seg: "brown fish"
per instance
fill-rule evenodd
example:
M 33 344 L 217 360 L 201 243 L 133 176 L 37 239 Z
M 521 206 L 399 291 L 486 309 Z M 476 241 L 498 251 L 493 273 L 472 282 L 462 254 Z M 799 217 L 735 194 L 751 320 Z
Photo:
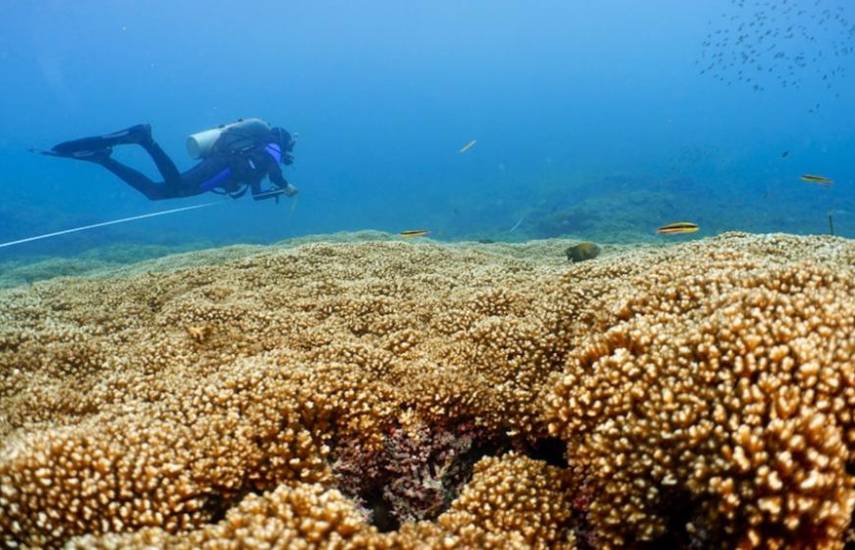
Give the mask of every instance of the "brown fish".
M 598 256 L 601 251 L 600 247 L 594 243 L 590 242 L 583 242 L 565 249 L 565 254 L 569 260 L 575 263 L 595 258 Z

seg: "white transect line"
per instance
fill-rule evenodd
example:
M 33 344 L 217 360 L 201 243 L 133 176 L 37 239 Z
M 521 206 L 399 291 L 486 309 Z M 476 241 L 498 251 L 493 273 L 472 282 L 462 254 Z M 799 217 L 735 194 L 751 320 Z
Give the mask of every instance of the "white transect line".
M 159 216 L 197 209 L 211 206 L 224 203 L 220 202 L 211 202 L 208 203 L 156 212 L 130 217 L 93 224 L 55 232 L 40 235 L 4 243 L 0 243 L 0 248 L 7 247 L 33 241 L 86 230 L 111 225 Z

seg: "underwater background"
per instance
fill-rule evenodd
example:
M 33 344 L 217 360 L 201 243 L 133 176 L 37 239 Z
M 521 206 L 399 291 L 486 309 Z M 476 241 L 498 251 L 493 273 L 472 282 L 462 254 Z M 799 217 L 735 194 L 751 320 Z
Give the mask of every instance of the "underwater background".
M 828 234 L 830 213 L 836 235 L 855 237 L 855 70 L 855 4 L 841 0 L 735 1 L 622 0 L 521 2 L 476 0 L 466 2 L 224 1 L 51 1 L 9 2 L 0 21 L 0 62 L 4 82 L 0 105 L 0 243 L 85 225 L 212 201 L 224 204 L 0 248 L 0 264 L 57 256 L 77 257 L 101 249 L 129 259 L 179 250 L 239 243 L 266 243 L 311 234 L 370 229 L 392 232 L 425 228 L 438 240 L 519 240 L 568 236 L 606 242 L 668 242 L 734 231 Z M 295 163 L 284 175 L 301 190 L 297 200 L 255 202 L 206 196 L 153 203 L 97 165 L 35 155 L 27 149 L 149 122 L 155 138 L 183 170 L 193 165 L 183 146 L 187 134 L 253 115 L 299 134 Z M 139 147 L 123 146 L 113 155 L 156 176 L 153 165 Z M 690 220 L 701 227 L 694 235 L 656 236 L 656 226 Z M 802 182 L 802 174 L 818 174 L 834 180 L 830 187 Z
M 290 1 L 28 0 L 5 2 L 0 30 L 0 547 L 69 548 L 333 547 L 338 548 L 852 548 L 855 543 L 855 97 L 855 0 L 832 0 Z M 259 117 L 298 134 L 294 164 L 282 170 L 301 193 L 275 202 L 212 195 L 152 202 L 97 164 L 37 154 L 61 142 L 150 123 L 156 139 L 183 171 L 193 166 L 185 138 L 241 117 Z M 159 177 L 141 146 L 115 146 L 112 156 Z

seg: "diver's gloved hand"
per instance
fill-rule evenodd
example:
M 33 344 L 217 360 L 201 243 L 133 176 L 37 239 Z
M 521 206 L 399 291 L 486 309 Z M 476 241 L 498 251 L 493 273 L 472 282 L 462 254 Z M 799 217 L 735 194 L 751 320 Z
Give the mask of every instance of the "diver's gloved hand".
M 282 163 L 286 165 L 290 165 L 293 164 L 294 160 L 294 155 L 290 152 L 284 152 L 282 158 Z
M 299 191 L 297 187 L 289 183 L 283 188 L 283 192 L 286 196 L 291 197 L 296 196 Z

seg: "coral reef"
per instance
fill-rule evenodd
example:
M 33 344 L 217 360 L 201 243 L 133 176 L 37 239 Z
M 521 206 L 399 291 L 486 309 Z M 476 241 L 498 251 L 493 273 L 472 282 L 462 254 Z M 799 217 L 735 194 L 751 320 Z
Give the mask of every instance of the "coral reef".
M 52 256 L 21 256 L 16 259 L 0 260 L 0 289 L 66 276 L 109 277 L 135 271 L 142 265 L 147 272 L 169 270 L 197 265 L 217 265 L 230 260 L 261 252 L 265 247 L 257 245 L 235 245 L 210 248 L 215 245 L 209 241 L 198 241 L 177 245 L 148 245 L 129 243 L 104 245 L 90 248 L 77 254 L 72 251 L 63 251 L 66 255 Z M 365 231 L 336 233 L 323 235 L 324 242 L 356 242 L 388 240 L 394 236 L 380 231 L 366 230 Z M 319 241 L 321 236 L 309 235 L 284 240 L 275 244 L 280 247 L 291 247 Z M 153 260 L 141 264 L 145 260 Z
M 810 261 L 777 266 L 723 251 L 707 255 L 700 275 L 694 255 L 672 258 L 666 265 L 653 267 L 616 296 L 603 322 L 609 327 L 571 352 L 547 410 L 553 420 L 549 428 L 567 442 L 574 474 L 595 490 L 586 518 L 601 532 L 610 532 L 609 543 L 622 545 L 662 535 L 669 520 L 660 510 L 682 500 L 694 516 L 686 518 L 687 536 L 709 545 L 711 537 L 733 537 L 740 544 L 752 546 L 762 541 L 771 546 L 809 545 L 827 548 L 841 542 L 855 499 L 850 471 L 855 447 L 855 361 L 855 316 L 853 310 L 855 283 L 851 270 L 836 272 Z
M 562 254 L 568 242 L 445 245 L 392 242 L 320 243 L 254 249 L 206 261 L 193 254 L 150 261 L 107 276 L 39 282 L 0 293 L 0 545 L 91 548 L 172 547 L 580 548 L 670 544 L 679 547 L 843 547 L 855 503 L 855 243 L 839 238 L 730 234 L 667 248 L 607 249 L 598 261 L 567 264 Z

